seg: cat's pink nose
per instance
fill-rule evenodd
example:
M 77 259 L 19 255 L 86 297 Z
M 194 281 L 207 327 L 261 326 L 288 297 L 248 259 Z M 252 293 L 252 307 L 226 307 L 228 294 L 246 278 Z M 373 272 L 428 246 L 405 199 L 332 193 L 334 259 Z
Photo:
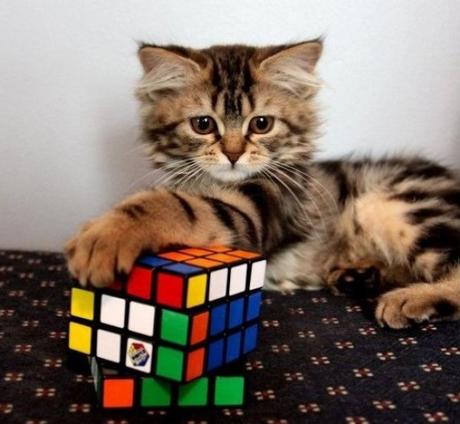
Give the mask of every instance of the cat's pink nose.
M 232 152 L 224 151 L 223 153 L 226 155 L 232 165 L 234 165 L 238 160 L 244 152 L 242 151 L 236 152 Z

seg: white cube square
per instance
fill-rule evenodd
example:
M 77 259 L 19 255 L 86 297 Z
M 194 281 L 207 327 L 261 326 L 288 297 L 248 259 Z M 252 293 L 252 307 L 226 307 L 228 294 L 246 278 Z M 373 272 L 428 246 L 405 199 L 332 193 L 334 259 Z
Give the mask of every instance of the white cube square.
M 99 329 L 97 332 L 96 353 L 96 357 L 103 359 L 113 362 L 119 363 L 121 359 L 120 357 L 121 353 L 121 336 L 115 333 Z
M 135 369 L 142 372 L 149 373 L 151 372 L 152 364 L 152 351 L 153 349 L 152 344 L 144 341 L 132 338 L 128 338 L 127 342 L 126 351 L 126 357 L 125 364 L 127 367 Z
M 230 270 L 230 282 L 229 295 L 233 295 L 245 291 L 246 287 L 247 273 L 247 264 L 242 264 L 232 267 Z
M 153 336 L 154 332 L 155 307 L 150 305 L 143 304 L 138 302 L 131 301 L 129 309 L 128 328 L 131 331 L 149 336 Z
M 208 300 L 211 301 L 224 297 L 226 295 L 227 287 L 228 273 L 228 269 L 225 268 L 214 271 L 211 271 L 210 275 L 209 284 L 209 293 Z
M 101 298 L 100 315 L 100 321 L 105 324 L 106 324 L 120 328 L 124 327 L 125 320 L 125 316 L 126 300 L 113 296 L 103 294 Z
M 260 261 L 252 263 L 251 270 L 250 283 L 249 288 L 250 290 L 255 289 L 262 288 L 264 283 L 266 268 L 267 262 L 266 260 L 262 260 Z

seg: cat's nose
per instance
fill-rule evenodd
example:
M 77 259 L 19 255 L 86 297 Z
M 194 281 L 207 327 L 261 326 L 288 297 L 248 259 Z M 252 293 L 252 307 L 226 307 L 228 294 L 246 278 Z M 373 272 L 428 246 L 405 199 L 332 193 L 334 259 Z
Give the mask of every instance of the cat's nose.
M 225 156 L 227 157 L 232 165 L 234 165 L 242 155 L 244 153 L 243 151 L 233 152 L 224 151 Z

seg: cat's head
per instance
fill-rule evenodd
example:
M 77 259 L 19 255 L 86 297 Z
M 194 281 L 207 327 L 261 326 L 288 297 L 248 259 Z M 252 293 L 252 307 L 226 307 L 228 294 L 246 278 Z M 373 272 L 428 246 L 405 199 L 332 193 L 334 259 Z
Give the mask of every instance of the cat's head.
M 238 45 L 228 46 L 216 46 L 201 50 L 170 46 L 142 45 L 139 50 L 139 57 L 144 70 L 144 76 L 138 86 L 137 95 L 141 102 L 141 114 L 143 129 L 143 140 L 148 146 L 149 157 L 153 163 L 179 178 L 192 175 L 197 176 L 206 175 L 223 182 L 241 181 L 257 174 L 263 175 L 275 167 L 290 166 L 307 162 L 313 151 L 312 141 L 317 125 L 316 111 L 313 99 L 319 87 L 318 81 L 314 74 L 314 69 L 322 50 L 321 40 L 314 40 L 295 44 L 261 48 Z

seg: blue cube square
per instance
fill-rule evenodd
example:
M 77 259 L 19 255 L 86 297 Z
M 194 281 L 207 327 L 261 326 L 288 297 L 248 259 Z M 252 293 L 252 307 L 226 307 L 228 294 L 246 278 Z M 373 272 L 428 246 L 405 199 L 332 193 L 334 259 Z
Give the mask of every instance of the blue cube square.
M 237 333 L 231 335 L 227 338 L 226 355 L 225 359 L 226 363 L 230 362 L 238 358 L 241 354 L 241 332 L 237 332 Z
M 210 335 L 213 336 L 219 334 L 225 330 L 226 318 L 226 304 L 222 304 L 211 309 L 210 330 Z
M 209 371 L 219 367 L 223 364 L 224 342 L 223 338 L 218 340 L 210 343 L 208 350 L 207 371 Z
M 244 300 L 244 298 L 240 298 L 231 302 L 229 306 L 229 315 L 228 328 L 234 328 L 241 325 L 243 322 Z
M 258 324 L 254 324 L 244 330 L 243 355 L 255 349 L 257 345 L 258 328 Z
M 262 293 L 260 291 L 253 294 L 252 294 L 248 297 L 247 304 L 246 321 L 249 321 L 258 317 L 259 317 L 262 297 Z
M 142 255 L 137 261 L 138 264 L 143 265 L 149 267 L 159 267 L 165 265 L 167 265 L 171 263 L 171 261 L 155 256 L 151 255 Z

